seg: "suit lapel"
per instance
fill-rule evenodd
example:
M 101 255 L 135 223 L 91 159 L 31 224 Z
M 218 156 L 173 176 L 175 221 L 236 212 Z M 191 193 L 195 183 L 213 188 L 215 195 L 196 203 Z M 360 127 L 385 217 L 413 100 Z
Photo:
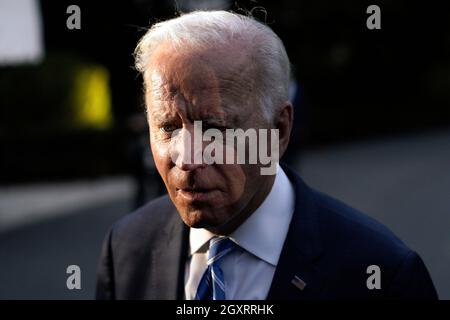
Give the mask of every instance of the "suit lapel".
M 322 277 L 318 273 L 315 263 L 322 251 L 318 226 L 314 196 L 312 192 L 295 173 L 287 167 L 283 165 L 283 169 L 293 184 L 295 189 L 295 207 L 291 223 L 289 229 L 280 257 L 269 292 L 267 299 L 281 300 L 300 299 L 309 299 L 318 298 L 320 295 Z M 300 285 L 295 285 L 292 280 L 296 277 L 302 281 L 307 285 L 302 289 Z
M 158 240 L 159 244 L 153 247 L 151 262 L 152 261 L 150 281 L 150 291 L 149 293 L 150 299 L 160 299 L 169 300 L 182 299 L 184 292 L 184 271 L 188 248 L 188 229 L 179 216 L 175 208 L 172 213 L 168 222 L 161 230 L 161 235 Z

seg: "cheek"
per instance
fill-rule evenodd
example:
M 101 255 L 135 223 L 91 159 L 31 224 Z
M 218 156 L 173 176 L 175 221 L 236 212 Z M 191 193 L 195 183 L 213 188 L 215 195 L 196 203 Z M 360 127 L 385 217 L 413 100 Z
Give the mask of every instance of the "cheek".
M 247 178 L 245 172 L 242 167 L 243 166 L 237 165 L 222 165 L 221 168 L 223 173 L 224 179 L 226 183 L 227 193 L 229 200 L 234 203 L 238 202 L 244 197 L 247 184 Z
M 169 148 L 168 144 L 160 141 L 151 136 L 151 142 L 150 142 L 152 154 L 155 162 L 156 167 L 162 178 L 166 181 L 166 176 L 167 172 L 170 168 L 172 162 L 170 157 Z

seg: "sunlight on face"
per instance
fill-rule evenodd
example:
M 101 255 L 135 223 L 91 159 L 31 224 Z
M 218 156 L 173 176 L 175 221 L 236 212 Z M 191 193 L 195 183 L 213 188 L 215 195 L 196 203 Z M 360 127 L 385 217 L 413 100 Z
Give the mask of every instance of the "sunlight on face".
M 236 50 L 227 50 L 226 55 L 216 50 L 200 51 L 187 50 L 180 54 L 175 54 L 166 46 L 161 46 L 152 57 L 152 70 L 148 72 L 146 94 L 152 151 L 157 168 L 167 188 L 170 197 L 177 208 L 183 221 L 189 226 L 207 228 L 218 233 L 229 233 L 261 203 L 273 183 L 274 176 L 260 176 L 260 164 L 217 164 L 193 163 L 184 160 L 198 152 L 195 148 L 186 148 L 186 134 L 193 135 L 195 121 L 202 121 L 204 129 L 215 128 L 221 131 L 231 128 L 261 128 L 268 125 L 264 121 L 254 95 L 254 82 L 251 76 L 251 68 L 246 57 L 242 57 Z M 203 143 L 199 146 L 202 150 L 208 145 Z

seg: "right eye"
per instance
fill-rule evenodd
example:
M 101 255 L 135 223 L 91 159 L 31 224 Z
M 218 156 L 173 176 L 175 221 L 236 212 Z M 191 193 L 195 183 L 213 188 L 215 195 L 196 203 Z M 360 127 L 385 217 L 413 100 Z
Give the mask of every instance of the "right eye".
M 166 124 L 161 127 L 161 130 L 166 133 L 171 133 L 177 129 L 178 128 L 174 125 L 170 124 Z

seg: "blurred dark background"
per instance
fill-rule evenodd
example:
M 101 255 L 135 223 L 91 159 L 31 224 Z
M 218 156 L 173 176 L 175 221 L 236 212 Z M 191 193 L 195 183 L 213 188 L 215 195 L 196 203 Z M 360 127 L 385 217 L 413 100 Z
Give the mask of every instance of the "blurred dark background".
M 293 99 L 296 110 L 296 124 L 286 161 L 300 170 L 310 183 L 373 215 L 393 229 L 423 255 L 442 297 L 450 298 L 450 280 L 448 274 L 450 259 L 449 219 L 450 201 L 450 15 L 444 2 L 428 4 L 405 1 L 358 1 L 354 0 L 203 1 L 188 0 L 168 1 L 141 0 L 110 2 L 102 1 L 30 0 L 41 23 L 42 51 L 38 58 L 27 62 L 1 61 L 1 52 L 9 48 L 0 45 L 0 222 L 6 226 L 0 229 L 0 298 L 92 298 L 96 259 L 102 236 L 113 221 L 133 208 L 164 191 L 154 169 L 147 141 L 142 94 L 142 81 L 133 67 L 133 52 L 138 40 L 152 23 L 199 8 L 228 9 L 245 14 L 250 12 L 261 21 L 265 21 L 284 41 L 293 66 Z M 65 265 L 78 262 L 86 270 L 86 286 L 81 293 L 65 289 Z M 381 30 L 370 30 L 366 28 L 367 6 L 375 4 L 381 8 Z M 81 8 L 81 30 L 68 30 L 66 7 L 76 4 Z M 412 209 L 401 205 L 410 201 L 413 195 L 437 206 L 411 215 Z M 397 175 L 408 167 L 408 174 L 424 178 L 413 185 Z M 366 173 L 374 174 L 361 192 Z M 21 21 L 21 13 L 16 10 L 12 19 Z M 429 170 L 439 170 L 435 174 L 436 180 L 432 180 Z M 415 217 L 415 224 L 403 224 L 411 217 Z M 424 227 L 424 219 L 433 224 Z
M 302 133 L 295 136 L 295 140 L 305 146 L 335 142 L 339 140 L 358 139 L 450 124 L 450 27 L 448 10 L 435 4 L 426 6 L 404 1 L 377 1 L 382 11 L 382 30 L 370 30 L 366 28 L 366 9 L 372 2 L 362 1 L 237 1 L 227 5 L 228 1 L 177 1 L 131 1 L 114 3 L 98 1 L 53 1 L 41 0 L 40 5 L 42 15 L 45 55 L 40 65 L 0 67 L 1 142 L 2 150 L 0 173 L 2 183 L 46 179 L 63 179 L 82 176 L 130 172 L 125 152 L 129 134 L 127 119 L 132 115 L 143 110 L 141 98 L 141 80 L 133 68 L 133 51 L 137 42 L 152 22 L 173 16 L 176 11 L 187 10 L 199 3 L 216 4 L 244 13 L 250 11 L 261 20 L 266 21 L 285 42 L 302 95 L 299 113 Z M 78 89 L 76 81 L 86 71 L 92 73 L 91 77 L 105 78 L 107 105 L 100 104 L 102 114 L 91 120 L 77 113 L 76 94 L 83 90 L 94 90 L 87 85 Z M 75 3 L 81 8 L 81 30 L 66 29 L 66 7 Z M 267 14 L 257 7 L 265 7 Z

